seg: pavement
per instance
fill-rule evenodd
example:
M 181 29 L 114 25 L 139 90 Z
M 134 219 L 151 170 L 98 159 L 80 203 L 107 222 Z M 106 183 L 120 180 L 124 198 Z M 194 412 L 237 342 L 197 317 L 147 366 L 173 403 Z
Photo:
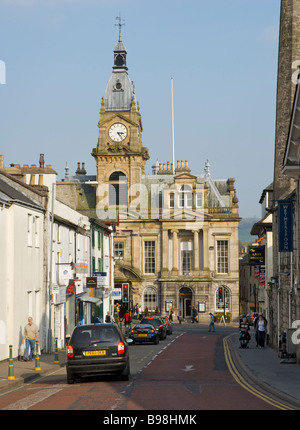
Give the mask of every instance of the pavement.
M 277 349 L 267 346 L 262 349 L 256 347 L 253 330 L 252 329 L 251 338 L 248 349 L 239 349 L 238 330 L 237 327 L 236 334 L 228 338 L 230 350 L 239 372 L 251 379 L 253 383 L 282 399 L 289 402 L 296 407 L 300 409 L 300 366 L 295 363 L 293 359 L 287 360 L 278 357 Z M 41 354 L 39 358 L 40 370 L 35 370 L 36 364 L 36 360 L 24 362 L 17 359 L 13 359 L 13 373 L 15 380 L 8 379 L 9 360 L 0 361 L 0 394 L 17 388 L 41 376 L 49 374 L 65 366 L 66 360 L 66 350 L 58 350 L 59 364 L 54 363 L 55 357 L 55 353 L 47 354 Z M 173 329 L 176 330 L 177 323 L 173 323 Z M 218 325 L 216 325 L 216 334 L 218 334 Z

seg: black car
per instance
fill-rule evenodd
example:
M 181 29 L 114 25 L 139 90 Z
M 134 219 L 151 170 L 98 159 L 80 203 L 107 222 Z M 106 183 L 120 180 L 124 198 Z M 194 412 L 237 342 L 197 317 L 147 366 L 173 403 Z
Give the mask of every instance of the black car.
M 167 330 L 165 322 L 159 317 L 158 316 L 154 316 L 154 317 L 143 317 L 140 324 L 149 324 L 153 326 L 159 335 L 159 339 L 163 340 L 164 339 L 167 337 Z
M 135 326 L 131 330 L 129 334 L 129 338 L 132 339 L 133 343 L 142 342 L 140 343 L 149 342 L 153 342 L 156 346 L 159 342 L 159 334 L 155 329 L 153 325 L 147 324 L 139 324 Z
M 119 328 L 114 324 L 109 324 L 97 324 L 83 325 L 75 327 L 72 334 L 67 350 L 67 361 L 66 365 L 67 373 L 67 382 L 70 384 L 75 382 L 77 376 L 87 376 L 103 374 L 116 374 L 120 379 L 129 380 L 130 368 L 128 348 L 128 344 Z M 129 339 L 128 343 L 133 342 Z
M 168 317 L 167 316 L 163 316 L 161 317 L 162 319 L 165 323 L 167 327 L 167 334 L 170 335 L 172 334 L 172 325 Z

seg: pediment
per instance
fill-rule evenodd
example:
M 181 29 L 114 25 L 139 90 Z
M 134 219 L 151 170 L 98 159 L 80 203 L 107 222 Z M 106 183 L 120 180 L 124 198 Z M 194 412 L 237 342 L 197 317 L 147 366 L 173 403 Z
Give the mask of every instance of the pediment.
M 136 127 L 141 127 L 141 124 L 131 120 L 131 119 L 127 117 L 129 116 L 123 115 L 119 113 L 113 116 L 112 117 L 111 112 L 109 112 L 110 115 L 106 118 L 101 118 L 98 124 L 99 127 L 107 126 L 105 125 L 108 124 L 110 125 L 113 121 L 114 122 L 122 121 Z
M 177 222 L 183 221 L 184 222 L 188 221 L 195 222 L 202 222 L 206 221 L 211 218 L 213 216 L 209 214 L 204 212 L 203 209 L 198 208 L 197 210 L 186 208 L 179 208 L 174 210 L 168 209 L 169 212 L 170 210 L 170 214 L 168 218 L 169 220 L 173 220 Z M 193 224 L 192 222 L 191 226 L 192 228 Z
M 175 176 L 174 180 L 175 184 L 177 182 L 187 181 L 192 182 L 196 180 L 197 178 L 197 177 L 188 173 L 184 172 Z

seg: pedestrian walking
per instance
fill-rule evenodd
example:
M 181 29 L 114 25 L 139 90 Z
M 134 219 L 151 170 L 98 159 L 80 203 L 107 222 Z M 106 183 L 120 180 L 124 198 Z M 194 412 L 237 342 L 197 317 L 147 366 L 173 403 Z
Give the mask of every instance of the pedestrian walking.
M 24 361 L 30 361 L 33 359 L 33 355 L 35 354 L 36 341 L 38 341 L 38 327 L 37 325 L 33 323 L 33 321 L 32 317 L 28 317 L 28 324 L 25 325 L 24 330 L 23 338 L 22 341 L 22 345 L 25 341 L 25 350 Z M 29 353 L 29 347 L 30 349 L 30 356 Z
M 215 328 L 214 324 L 215 322 L 215 318 L 213 314 L 211 313 L 209 313 L 210 317 L 210 319 L 209 330 L 207 331 L 211 332 L 211 331 L 215 332 Z
M 121 321 L 123 321 L 124 319 L 125 332 L 126 336 L 129 332 L 130 327 L 132 320 L 132 319 L 128 310 L 127 309 Z
M 192 310 L 192 321 L 190 322 L 194 323 L 194 322 L 198 323 L 197 315 L 197 311 L 195 307 L 193 305 Z
M 141 320 L 143 316 L 142 313 L 142 308 L 143 307 L 139 306 L 138 315 L 138 319 Z
M 138 319 L 139 310 L 139 306 L 138 303 L 137 303 L 134 308 L 134 319 Z
M 265 344 L 265 339 L 267 331 L 267 321 L 265 317 L 261 314 L 258 314 L 260 315 L 256 318 L 254 327 L 255 327 L 256 332 L 256 336 L 257 346 L 260 348 L 264 348 Z

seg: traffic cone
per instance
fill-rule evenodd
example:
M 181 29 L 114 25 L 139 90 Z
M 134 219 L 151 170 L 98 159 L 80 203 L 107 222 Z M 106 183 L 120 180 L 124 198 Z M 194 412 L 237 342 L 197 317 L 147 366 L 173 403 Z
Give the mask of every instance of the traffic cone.
M 59 364 L 59 359 L 58 348 L 57 344 L 58 338 L 55 338 L 55 353 L 54 362 L 55 364 Z
M 9 345 L 9 362 L 8 379 L 11 380 L 15 380 L 14 371 L 14 367 L 12 354 L 12 350 L 13 346 L 11 345 Z
M 35 370 L 37 371 L 41 370 L 40 366 L 39 351 L 39 343 L 40 342 L 36 341 L 36 349 L 35 364 Z

